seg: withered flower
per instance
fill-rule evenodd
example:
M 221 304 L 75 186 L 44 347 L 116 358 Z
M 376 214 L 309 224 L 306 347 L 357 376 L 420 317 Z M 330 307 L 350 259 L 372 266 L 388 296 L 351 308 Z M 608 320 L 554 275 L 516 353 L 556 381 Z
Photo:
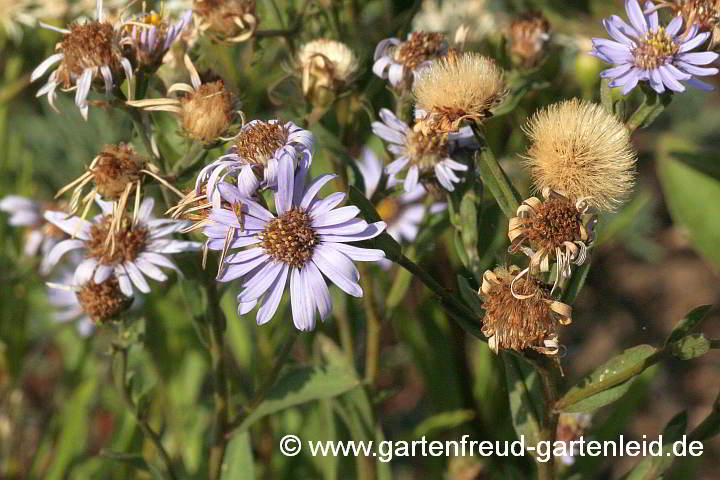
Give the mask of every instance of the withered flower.
M 259 21 L 256 12 L 256 0 L 194 0 L 193 9 L 199 21 L 198 26 L 201 31 L 208 34 L 221 41 L 234 42 L 243 42 L 249 39 L 254 35 Z
M 548 20 L 539 11 L 530 11 L 513 20 L 511 24 L 510 51 L 516 62 L 527 68 L 531 68 L 537 65 L 541 61 L 545 54 L 546 50 L 546 44 L 550 38 L 549 33 L 550 25 Z

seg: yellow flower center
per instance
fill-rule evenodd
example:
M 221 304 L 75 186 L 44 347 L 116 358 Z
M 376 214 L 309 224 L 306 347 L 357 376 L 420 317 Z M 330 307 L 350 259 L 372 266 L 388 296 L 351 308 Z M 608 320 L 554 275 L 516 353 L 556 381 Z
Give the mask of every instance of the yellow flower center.
M 634 62 L 637 67 L 644 69 L 654 69 L 667 63 L 668 59 L 678 51 L 678 47 L 672 38 L 668 35 L 663 27 L 660 27 L 653 32 L 649 32 L 639 43 L 633 52 Z

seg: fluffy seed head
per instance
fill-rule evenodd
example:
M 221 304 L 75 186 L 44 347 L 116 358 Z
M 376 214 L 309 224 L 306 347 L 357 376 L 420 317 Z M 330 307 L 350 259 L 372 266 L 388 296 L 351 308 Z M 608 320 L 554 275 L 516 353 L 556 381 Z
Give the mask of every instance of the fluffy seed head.
M 434 121 L 440 129 L 447 131 L 457 130 L 464 119 L 478 120 L 491 116 L 490 109 L 502 101 L 507 92 L 503 70 L 491 59 L 475 53 L 451 53 L 448 57 L 434 61 L 428 68 L 418 73 L 414 82 L 413 91 L 419 108 L 427 111 L 430 119 Z
M 204 142 L 212 142 L 225 133 L 232 122 L 232 111 L 233 101 L 232 94 L 225 89 L 223 80 L 203 84 L 192 93 L 180 98 L 181 118 L 184 131 L 192 138 Z
M 118 200 L 125 190 L 128 183 L 135 183 L 140 179 L 141 171 L 147 163 L 147 159 L 139 155 L 131 145 L 123 144 L 106 145 L 98 156 L 96 161 L 90 171 L 94 178 L 98 193 L 106 199 Z
M 283 262 L 293 267 L 300 268 L 310 260 L 317 241 L 315 232 L 312 227 L 310 217 L 306 211 L 298 207 L 294 207 L 288 211 L 267 223 L 265 230 L 261 233 L 262 247 L 270 257 L 277 261 Z
M 586 202 L 595 209 L 612 211 L 630 194 L 634 181 L 636 154 L 630 142 L 630 133 L 621 122 L 598 105 L 577 99 L 573 99 L 552 105 L 536 113 L 524 128 L 531 142 L 526 159 L 526 164 L 530 171 L 535 188 L 540 191 L 548 188 L 564 194 L 573 201 L 587 197 Z
M 77 300 L 85 312 L 93 322 L 99 323 L 115 317 L 130 307 L 132 299 L 124 296 L 120 290 L 118 280 L 113 276 L 98 285 L 91 280 L 81 287 L 76 293 Z
M 131 219 L 124 215 L 120 222 L 120 226 L 111 233 L 113 217 L 109 215 L 92 226 L 88 246 L 88 256 L 94 258 L 101 264 L 112 264 L 130 262 L 134 261 L 146 245 L 149 233 L 147 228 L 133 225 Z M 108 239 L 109 234 L 114 236 L 112 246 Z
M 552 301 L 549 287 L 526 275 L 516 281 L 511 291 L 511 284 L 521 271 L 517 266 L 511 266 L 510 268 L 498 267 L 491 271 L 485 271 L 483 285 L 480 293 L 485 311 L 482 330 L 484 334 L 490 338 L 490 345 L 493 350 L 506 349 L 522 350 L 528 348 L 532 348 L 542 352 L 557 352 L 557 329 L 558 323 L 551 307 Z
M 346 84 L 357 71 L 358 67 L 357 59 L 353 51 L 344 43 L 325 38 L 321 38 L 304 44 L 300 49 L 297 58 L 297 67 L 302 77 L 303 94 L 311 96 L 319 88 L 335 90 Z

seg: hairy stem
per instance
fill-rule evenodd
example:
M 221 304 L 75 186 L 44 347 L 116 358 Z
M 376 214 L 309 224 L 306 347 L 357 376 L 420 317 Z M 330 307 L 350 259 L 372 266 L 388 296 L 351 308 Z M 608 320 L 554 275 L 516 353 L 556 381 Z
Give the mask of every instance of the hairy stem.
M 209 334 L 209 347 L 214 383 L 213 402 L 214 402 L 212 443 L 209 458 L 209 470 L 208 479 L 213 480 L 219 479 L 222 471 L 222 464 L 227 444 L 225 433 L 229 420 L 229 391 L 226 377 L 224 347 L 225 318 L 220 310 L 218 294 L 215 282 L 210 281 L 206 285 L 207 298 L 206 317 Z
M 151 426 L 145 414 L 141 412 L 133 399 L 127 371 L 128 357 L 128 348 L 119 345 L 113 344 L 113 358 L 120 357 L 120 375 L 115 379 L 117 386 L 120 391 L 124 403 L 135 419 L 144 435 L 153 443 L 161 458 L 166 468 L 168 476 L 171 480 L 178 480 L 179 477 L 175 471 L 172 461 L 167 451 L 164 447 L 160 436 Z
M 378 309 L 374 292 L 373 277 L 365 266 L 361 266 L 361 282 L 364 293 L 363 300 L 367 319 L 366 332 L 365 379 L 371 385 L 373 384 L 378 371 L 380 345 L 381 315 Z

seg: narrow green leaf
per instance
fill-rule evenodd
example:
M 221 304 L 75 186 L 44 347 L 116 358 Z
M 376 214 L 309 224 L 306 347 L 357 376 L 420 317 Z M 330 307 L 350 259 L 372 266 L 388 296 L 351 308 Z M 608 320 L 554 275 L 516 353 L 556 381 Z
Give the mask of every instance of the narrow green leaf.
M 675 459 L 672 448 L 672 444 L 681 439 L 687 428 L 687 412 L 681 412 L 671 419 L 663 431 L 662 435 L 663 441 L 661 447 L 661 454 L 648 456 L 639 462 L 623 479 L 626 480 L 654 480 L 659 478 L 672 464 Z
M 483 310 L 483 306 L 479 296 L 476 290 L 471 287 L 467 279 L 461 275 L 458 275 L 457 278 L 459 288 L 459 292 L 461 296 L 465 302 L 472 310 L 477 312 Z
M 688 335 L 670 345 L 670 352 L 676 357 L 682 360 L 689 360 L 703 355 L 710 350 L 711 342 L 702 334 L 691 334 L 693 335 Z
M 475 157 L 475 165 L 478 173 L 484 184 L 490 191 L 507 218 L 513 217 L 522 200 L 505 173 L 500 166 L 493 153 L 486 144 Z
M 249 432 L 245 431 L 232 437 L 227 447 L 222 468 L 221 480 L 253 480 L 256 478 L 255 473 L 253 456 L 250 436 Z
M 502 356 L 505 368 L 505 375 L 509 396 L 510 409 L 514 428 L 518 436 L 524 436 L 528 445 L 536 445 L 540 438 L 540 432 L 542 424 L 542 413 L 540 409 L 543 403 L 540 380 L 535 370 L 510 354 L 503 352 Z
M 569 305 L 573 304 L 583 287 L 585 283 L 590 269 L 591 261 L 588 261 L 573 270 L 570 280 L 562 294 L 562 301 Z
M 164 480 L 165 478 L 162 469 L 146 461 L 141 453 L 126 453 L 102 450 L 99 455 L 105 458 L 123 463 L 135 469 L 136 470 L 150 474 L 157 480 Z
M 642 87 L 645 94 L 643 102 L 633 114 L 627 122 L 627 126 L 630 131 L 634 131 L 638 129 L 646 128 L 651 125 L 670 103 L 673 96 L 671 92 L 666 92 L 662 94 L 658 94 L 649 87 Z
M 567 412 L 590 412 L 615 401 L 625 394 L 638 374 L 654 363 L 658 349 L 649 345 L 639 345 L 624 351 L 596 369 L 568 391 L 556 404 L 556 409 Z
M 695 308 L 686 315 L 673 329 L 665 343 L 667 345 L 681 339 L 687 335 L 703 320 L 712 308 L 712 305 L 704 305 Z
M 658 172 L 672 218 L 677 223 L 687 228 L 691 243 L 704 257 L 713 263 L 716 267 L 720 267 L 720 249 L 717 248 L 720 237 L 720 223 L 710 220 L 720 218 L 720 180 L 694 166 L 670 156 L 658 162 Z
M 244 431 L 259 419 L 287 408 L 315 400 L 337 396 L 352 389 L 360 384 L 360 380 L 347 368 L 331 366 L 317 366 L 313 367 L 301 367 L 292 369 L 279 379 L 269 393 L 267 397 L 241 424 L 238 431 Z
M 460 409 L 436 414 L 427 418 L 416 427 L 413 434 L 414 438 L 420 438 L 441 433 L 455 428 L 474 419 L 476 413 L 472 410 L 464 409 Z

